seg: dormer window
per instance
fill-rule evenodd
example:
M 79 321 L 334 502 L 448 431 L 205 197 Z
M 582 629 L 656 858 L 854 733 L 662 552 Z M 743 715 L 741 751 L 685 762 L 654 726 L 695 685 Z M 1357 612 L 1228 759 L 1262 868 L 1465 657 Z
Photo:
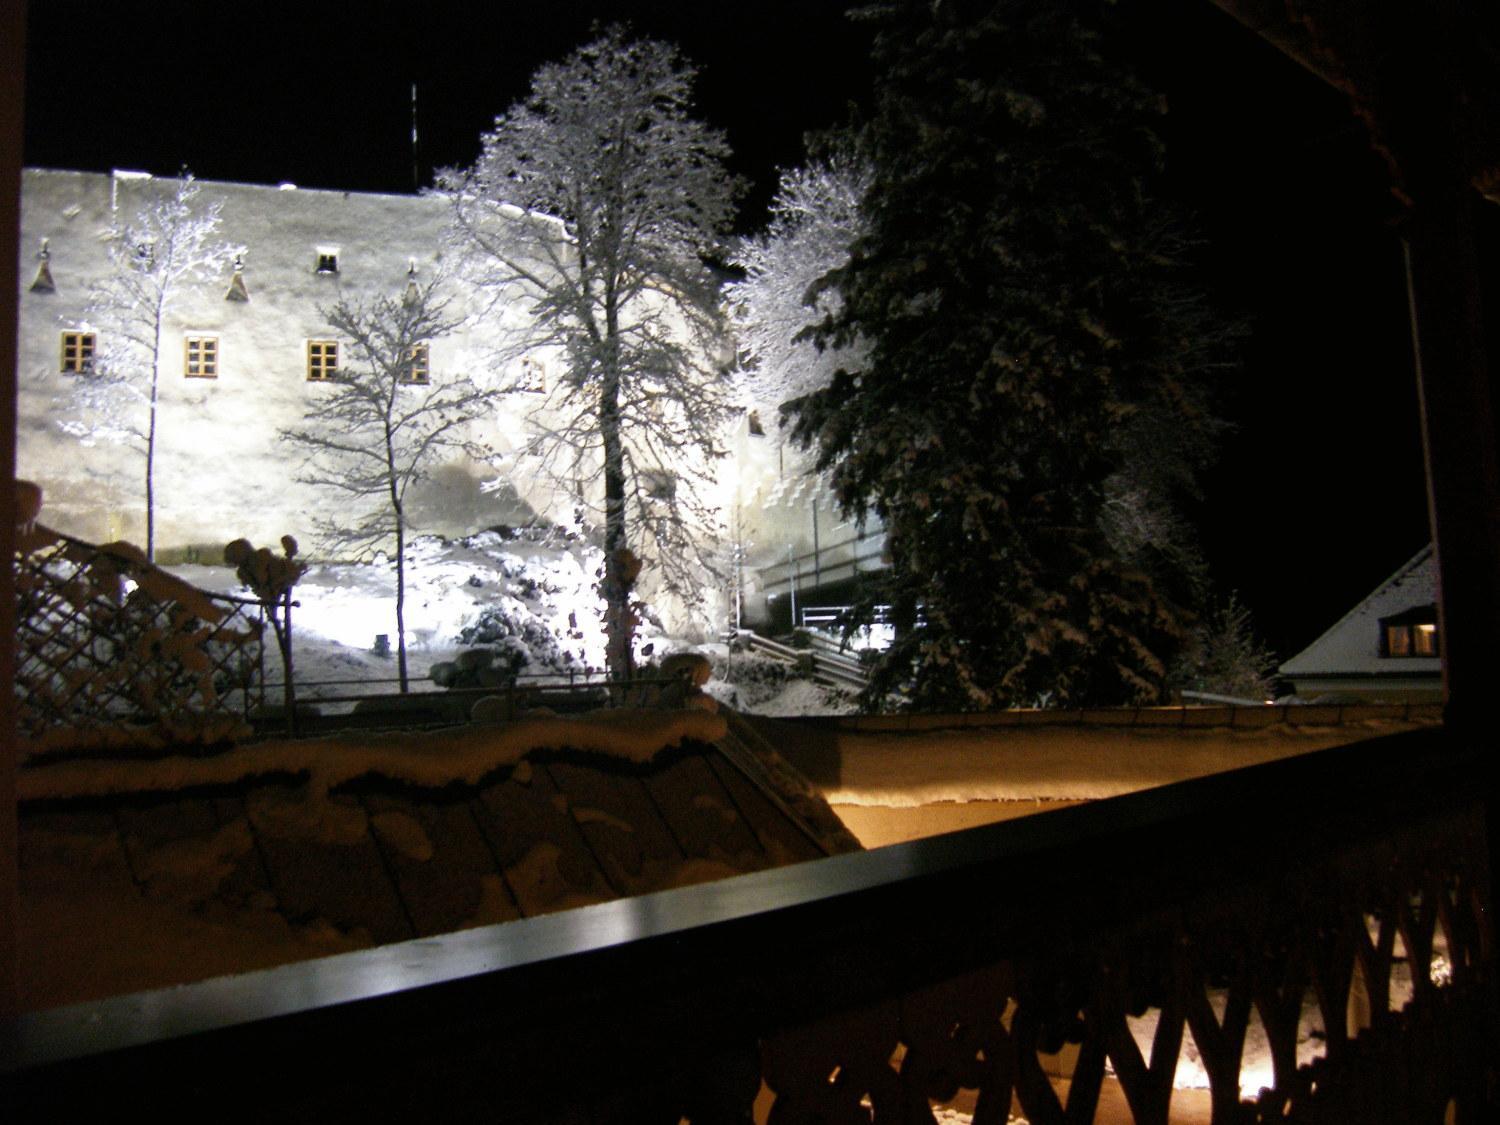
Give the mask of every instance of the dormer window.
M 317 255 L 316 273 L 320 274 L 333 275 L 339 273 L 338 253 L 337 249 L 327 248 L 320 248 Z
M 1392 658 L 1434 658 L 1440 656 L 1440 641 L 1435 604 L 1414 608 L 1380 621 L 1381 637 L 1381 656 Z

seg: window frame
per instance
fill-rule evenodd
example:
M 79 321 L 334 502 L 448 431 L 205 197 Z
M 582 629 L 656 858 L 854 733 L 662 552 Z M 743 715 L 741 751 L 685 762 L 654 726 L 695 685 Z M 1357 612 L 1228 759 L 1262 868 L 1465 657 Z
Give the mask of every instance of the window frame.
M 306 366 L 306 381 L 319 383 L 336 381 L 340 367 L 340 343 L 337 339 L 309 338 L 306 342 L 305 352 Z
M 1441 631 L 1438 623 L 1436 604 L 1414 607 L 1401 613 L 1380 619 L 1380 657 L 1384 659 L 1402 660 L 1415 659 L 1439 659 L 1442 653 Z
M 62 331 L 60 335 L 59 372 L 67 374 L 85 375 L 94 373 L 97 350 L 97 334 L 92 331 L 75 329 Z
M 219 337 L 215 335 L 184 335 L 184 377 L 195 379 L 218 379 L 220 358 Z M 199 356 L 194 360 L 195 347 Z M 200 370 L 194 370 L 195 362 Z
M 336 276 L 341 272 L 339 262 L 340 252 L 338 248 L 318 248 L 316 252 L 314 273 L 321 276 Z
M 430 354 L 430 345 L 425 342 L 412 344 L 408 350 L 407 362 L 403 366 L 399 381 L 403 385 L 421 386 L 430 385 L 431 379 Z

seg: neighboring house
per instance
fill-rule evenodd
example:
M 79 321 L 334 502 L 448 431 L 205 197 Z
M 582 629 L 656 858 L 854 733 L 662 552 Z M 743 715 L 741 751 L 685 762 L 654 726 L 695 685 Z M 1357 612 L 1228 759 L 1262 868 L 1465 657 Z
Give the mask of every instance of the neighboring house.
M 1442 698 L 1441 641 L 1437 612 L 1437 561 L 1429 544 L 1319 638 L 1279 668 L 1280 675 L 1292 682 L 1294 694 L 1305 700 L 1322 699 L 1367 702 L 1432 701 Z

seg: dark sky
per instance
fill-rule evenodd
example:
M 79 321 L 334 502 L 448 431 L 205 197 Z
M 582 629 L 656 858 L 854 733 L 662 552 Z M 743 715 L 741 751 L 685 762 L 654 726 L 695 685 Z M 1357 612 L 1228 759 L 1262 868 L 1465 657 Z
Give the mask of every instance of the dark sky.
M 26 162 L 36 166 L 173 173 L 185 165 L 202 178 L 400 192 L 411 189 L 410 84 L 418 84 L 418 179 L 425 186 L 434 166 L 469 163 L 494 115 L 524 94 L 532 70 L 584 41 L 598 18 L 625 20 L 638 32 L 675 41 L 699 67 L 700 116 L 727 130 L 739 172 L 753 182 L 740 225 L 759 222 L 778 167 L 799 161 L 804 131 L 832 126 L 869 93 L 865 32 L 843 19 L 843 0 L 781 0 L 712 5 L 696 0 L 550 0 L 544 2 L 226 4 L 172 0 L 49 0 L 29 7 Z M 1214 302 L 1250 324 L 1244 372 L 1223 382 L 1223 412 L 1236 423 L 1196 511 L 1212 568 L 1223 587 L 1238 590 L 1282 659 L 1314 638 L 1426 541 L 1426 511 L 1399 245 L 1382 170 L 1344 100 L 1202 0 L 1152 0 L 1140 37 L 1141 66 L 1167 97 L 1168 195 L 1187 212 L 1201 239 L 1199 262 Z

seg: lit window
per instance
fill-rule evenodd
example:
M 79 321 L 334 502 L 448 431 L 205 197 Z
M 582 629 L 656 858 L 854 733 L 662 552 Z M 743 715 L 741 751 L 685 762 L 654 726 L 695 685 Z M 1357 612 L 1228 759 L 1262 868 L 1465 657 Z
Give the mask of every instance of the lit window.
M 1437 657 L 1441 654 L 1440 638 L 1435 604 L 1415 607 L 1397 615 L 1381 620 L 1381 656 L 1393 658 L 1414 657 Z
M 327 381 L 336 377 L 338 370 L 338 342 L 329 340 L 308 340 L 307 345 L 307 380 L 312 381 Z
M 65 373 L 86 373 L 93 371 L 95 354 L 96 338 L 93 332 L 62 332 L 61 337 L 61 355 L 60 370 Z
M 409 358 L 409 363 L 401 375 L 401 382 L 411 384 L 426 384 L 430 383 L 429 348 L 427 344 L 417 344 L 410 347 Z
M 185 359 L 184 376 L 191 378 L 217 378 L 218 342 L 217 337 L 190 336 L 185 338 Z
M 339 273 L 338 254 L 337 250 L 318 250 L 316 272 L 320 274 L 335 274 Z
M 1437 635 L 1437 626 L 1433 624 L 1422 623 L 1413 626 L 1412 633 L 1413 651 L 1415 655 L 1424 656 L 1438 656 Z

